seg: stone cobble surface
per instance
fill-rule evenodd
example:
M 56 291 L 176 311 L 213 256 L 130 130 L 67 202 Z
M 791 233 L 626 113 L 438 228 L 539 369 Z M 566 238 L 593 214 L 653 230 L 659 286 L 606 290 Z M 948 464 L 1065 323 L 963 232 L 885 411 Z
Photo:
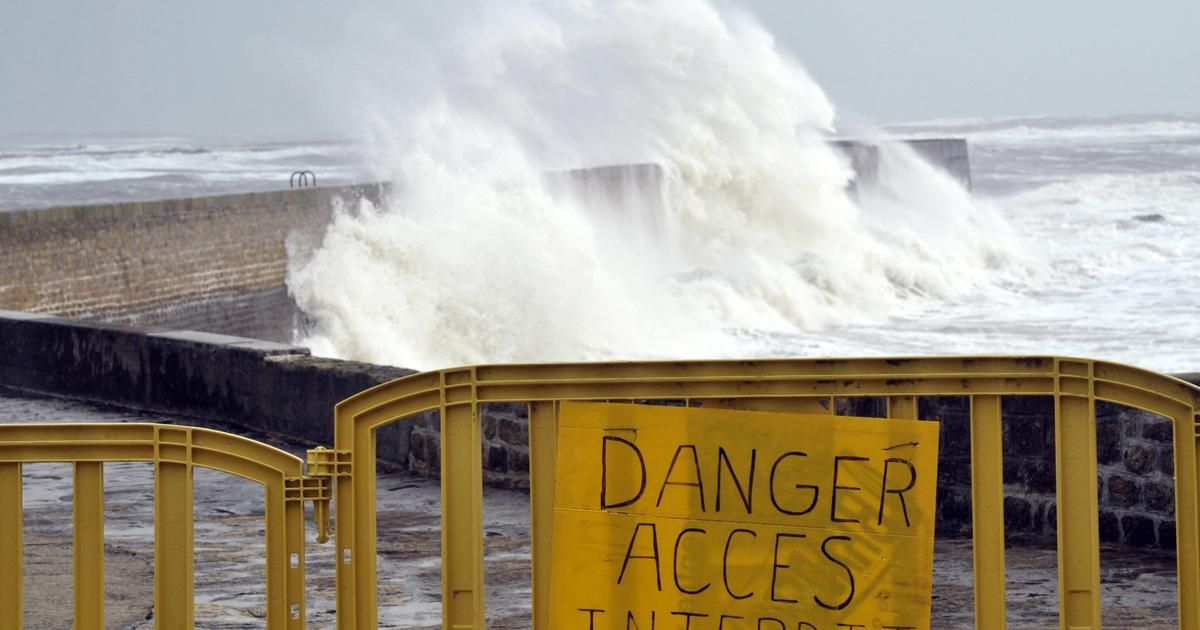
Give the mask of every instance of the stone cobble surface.
M 262 568 L 262 491 L 257 485 L 199 468 L 195 474 L 196 608 L 197 628 L 263 628 L 265 598 Z M 436 480 L 405 473 L 381 473 L 378 486 L 378 512 L 381 628 L 440 628 L 439 492 Z M 106 628 L 152 628 L 153 548 L 153 477 L 149 464 L 117 463 L 106 465 Z M 62 600 L 71 587 L 71 472 L 67 464 L 28 464 L 25 471 L 26 627 L 70 628 L 72 610 Z M 526 493 L 515 490 L 489 489 L 485 494 L 485 545 L 487 580 L 488 624 L 489 628 L 528 628 L 530 624 L 529 507 Z M 1170 550 L 1158 551 L 1106 545 L 1101 560 L 1105 628 L 1170 628 L 1176 626 L 1174 557 Z M 1014 538 L 1007 551 L 1009 627 L 1046 628 L 1057 626 L 1056 552 L 1042 540 Z M 967 538 L 942 538 L 935 546 L 932 628 L 973 628 L 971 543 Z M 61 399 L 33 397 L 0 390 L 0 422 L 191 422 L 184 419 L 144 414 Z M 307 545 L 309 628 L 333 627 L 334 592 L 332 544 L 317 545 L 310 525 Z M 485 436 L 522 430 L 505 421 L 512 418 L 501 408 L 487 424 Z M 299 454 L 304 449 L 279 436 L 236 431 Z M 1137 529 L 1142 524 L 1121 522 L 1120 527 Z

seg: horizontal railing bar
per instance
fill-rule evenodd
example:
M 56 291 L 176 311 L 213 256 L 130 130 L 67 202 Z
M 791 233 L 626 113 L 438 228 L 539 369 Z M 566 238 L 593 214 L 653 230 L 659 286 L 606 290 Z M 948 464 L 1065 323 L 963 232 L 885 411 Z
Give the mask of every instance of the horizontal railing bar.
M 155 460 L 155 445 L 134 445 L 112 446 L 101 444 L 60 444 L 50 445 L 34 443 L 14 444 L 0 444 L 0 462 L 49 463 L 92 462 L 114 461 L 147 462 Z
M 65 423 L 47 425 L 25 424 L 0 425 L 0 462 L 53 463 L 120 461 L 153 462 L 160 454 L 160 449 L 190 449 L 195 454 L 212 453 L 293 476 L 303 474 L 303 460 L 281 449 L 237 435 L 204 428 L 140 423 L 119 424 L 89 423 Z M 157 438 L 156 427 L 173 434 L 184 434 L 185 441 L 165 441 Z M 126 436 L 131 433 L 151 436 L 143 439 L 131 439 Z M 114 436 L 94 435 L 98 432 Z M 238 472 L 217 468 L 233 474 Z
M 837 359 L 771 359 L 749 360 L 675 361 L 491 365 L 476 366 L 478 382 L 483 383 L 495 380 L 572 380 L 598 373 L 609 374 L 700 375 L 725 375 L 745 372 L 751 374 L 825 374 L 840 377 L 849 373 L 923 374 L 940 373 L 953 374 L 976 374 L 1002 371 L 1026 374 L 1054 374 L 1054 356 L 1033 357 L 916 357 Z M 873 370 L 862 370 L 862 366 L 872 366 Z M 991 366 L 1005 366 L 1006 370 Z
M 487 387 L 503 385 L 536 383 L 549 385 L 565 383 L 580 384 L 605 383 L 619 384 L 640 383 L 755 382 L 820 382 L 824 381 L 839 382 L 897 380 L 955 380 L 1004 379 L 1053 378 L 1052 373 L 1033 373 L 1014 371 L 997 371 L 980 373 L 962 372 L 924 373 L 906 373 L 870 372 L 839 374 L 817 373 L 777 374 L 676 375 L 615 376 L 601 375 L 573 378 L 545 378 L 529 379 L 513 378 L 480 380 L 478 387 Z
M 630 398 L 634 399 L 720 397 L 735 398 L 740 396 L 779 397 L 814 395 L 861 396 L 880 396 L 902 394 L 929 396 L 958 396 L 972 394 L 1018 395 L 1046 395 L 1054 393 L 1053 378 L 983 379 L 975 381 L 920 379 L 889 379 L 885 381 L 856 382 L 853 387 L 829 380 L 752 382 L 738 381 L 713 382 L 709 381 L 683 383 L 676 381 L 646 382 L 540 383 L 534 384 L 480 385 L 477 390 L 477 402 L 516 402 L 567 399 L 597 399 Z
M 90 447 L 107 446 L 117 448 L 130 447 L 134 448 L 147 447 L 153 447 L 159 443 L 155 440 L 75 440 L 66 439 L 44 440 L 39 439 L 23 440 L 0 439 L 0 448 L 11 446 L 42 446 L 53 448 L 68 446 L 75 447 L 75 446 Z
M 1200 406 L 1200 388 L 1196 385 L 1172 376 L 1125 365 L 1097 360 L 1094 364 L 1095 379 L 1141 388 L 1161 396 L 1168 397 L 1190 406 Z
M 1144 401 L 1148 398 L 1163 402 L 1165 407 L 1176 408 L 1192 408 L 1192 401 L 1164 394 L 1160 392 L 1139 386 L 1121 382 L 1116 380 L 1096 378 L 1094 382 L 1097 397 L 1113 402 L 1135 406 L 1139 405 L 1132 402 L 1124 402 L 1111 396 L 1102 396 L 1101 393 L 1106 387 L 1132 393 L 1131 400 L 1139 400 Z M 1159 412 L 1146 407 L 1140 407 L 1148 411 Z

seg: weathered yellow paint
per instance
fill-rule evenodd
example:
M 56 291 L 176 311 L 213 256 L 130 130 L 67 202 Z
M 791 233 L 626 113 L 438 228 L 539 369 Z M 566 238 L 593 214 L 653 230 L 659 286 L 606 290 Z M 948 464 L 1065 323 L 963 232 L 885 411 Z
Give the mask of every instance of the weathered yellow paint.
M 975 609 L 977 630 L 1003 630 L 1006 626 L 1006 591 L 1004 517 L 1003 459 L 1001 449 L 1002 439 L 1002 416 L 999 396 L 983 396 L 971 397 L 971 432 L 973 535 L 973 562 L 975 581 Z
M 483 537 L 476 534 L 482 530 L 482 471 L 481 436 L 478 417 L 470 405 L 445 406 L 442 415 L 441 438 L 448 446 L 441 459 L 442 467 L 443 615 L 449 628 L 484 630 L 483 553 Z
M 864 420 L 833 416 L 842 397 L 886 397 L 889 420 L 864 421 L 899 426 L 916 417 L 923 396 L 970 396 L 971 420 L 977 623 L 980 628 L 1004 628 L 1003 488 L 1001 402 L 1009 395 L 1056 396 L 1061 627 L 1099 627 L 1098 542 L 1095 491 L 1095 402 L 1107 400 L 1169 417 L 1175 425 L 1176 496 L 1179 628 L 1200 628 L 1200 441 L 1200 388 L 1168 376 L 1113 363 L 1046 356 L 628 362 L 479 366 L 415 374 L 369 389 L 339 403 L 335 411 L 335 448 L 310 450 L 307 475 L 297 457 L 238 436 L 190 427 L 143 424 L 93 425 L 0 425 L 0 628 L 22 627 L 22 463 L 63 462 L 76 464 L 76 576 L 75 598 L 82 628 L 102 622 L 102 525 L 103 507 L 101 461 L 145 461 L 155 463 L 161 485 L 173 496 L 162 498 L 157 514 L 166 529 L 158 590 L 179 588 L 189 592 L 161 593 L 161 625 L 186 624 L 190 610 L 191 539 L 188 495 L 192 467 L 200 466 L 239 475 L 265 485 L 266 518 L 267 628 L 304 628 L 304 501 L 314 501 L 319 543 L 329 534 L 331 496 L 336 488 L 337 628 L 359 630 L 377 627 L 375 430 L 423 412 L 440 411 L 443 424 L 443 628 L 483 628 L 485 619 L 479 407 L 483 403 L 529 403 L 534 630 L 559 630 L 550 617 L 554 589 L 577 582 L 575 573 L 555 567 L 564 529 L 577 536 L 593 517 L 599 532 L 619 521 L 627 528 L 652 518 L 670 574 L 662 573 L 664 584 L 691 598 L 675 584 L 674 545 L 681 533 L 679 585 L 695 590 L 714 568 L 711 556 L 684 553 L 707 542 L 689 528 L 699 523 L 706 538 L 732 539 L 730 557 L 748 587 L 761 563 L 752 544 L 796 531 L 807 538 L 783 537 L 786 567 L 777 567 L 772 544 L 767 569 L 786 572 L 807 561 L 831 562 L 825 554 L 787 545 L 828 533 L 873 541 L 891 535 L 839 522 L 833 528 L 764 519 L 756 536 L 736 531 L 742 522 L 661 516 L 654 511 L 686 509 L 688 485 L 669 484 L 661 504 L 647 511 L 554 510 L 561 475 L 555 464 L 573 456 L 563 452 L 559 409 L 573 401 L 672 401 L 698 413 L 737 414 L 742 410 L 785 412 L 793 421 L 778 437 L 821 426 L 819 442 L 832 444 L 839 423 L 861 427 Z M 919 565 L 904 555 L 912 550 L 878 545 L 879 561 L 852 556 L 846 565 L 876 575 L 878 566 Z M 781 576 L 775 592 L 836 596 L 837 563 L 829 582 Z M 755 423 L 740 425 L 731 437 L 767 448 L 791 447 L 792 437 L 753 438 Z M 668 614 L 655 627 L 687 627 L 688 617 Z M 843 477 L 860 487 L 872 480 L 868 467 Z M 629 437 L 628 425 L 594 430 Z M 722 630 L 741 630 L 740 620 L 727 618 Z M 656 583 L 646 602 L 664 603 Z M 718 435 L 694 430 L 688 439 L 705 440 Z M 730 466 L 749 465 L 729 450 Z M 901 584 L 914 592 L 928 580 Z M 627 628 L 651 628 L 644 617 Z M 837 539 L 828 553 L 840 559 Z M 758 630 L 784 627 L 769 621 Z M 684 413 L 659 407 L 651 413 Z
M 631 619 L 639 626 L 685 627 L 689 619 L 715 628 L 723 615 L 728 627 L 771 627 L 775 619 L 789 627 L 852 625 L 928 627 L 930 612 L 938 439 L 938 423 L 792 414 L 563 402 L 559 423 L 550 617 L 550 628 L 624 629 Z
M 1197 487 L 1197 453 L 1200 449 L 1197 439 L 1197 424 L 1200 418 L 1192 412 L 1184 410 L 1171 418 L 1174 424 L 1174 452 L 1176 511 L 1176 549 L 1178 566 L 1179 612 L 1180 628 L 1200 628 L 1200 518 Z
M 101 630 L 104 626 L 104 549 L 103 464 L 99 462 L 75 462 L 74 467 L 74 525 L 73 532 L 74 554 L 74 608 L 75 630 Z
M 193 627 L 194 619 L 193 497 L 193 470 L 190 464 L 159 460 L 155 466 L 155 609 L 154 620 L 156 630 Z
M 266 517 L 266 628 L 304 628 L 304 604 L 303 501 L 310 500 L 324 506 L 331 496 L 326 476 L 303 477 L 303 462 L 297 457 L 267 445 L 232 434 L 200 428 L 142 423 L 112 424 L 0 424 L 0 568 L 0 628 L 21 627 L 22 596 L 21 465 L 30 462 L 74 463 L 75 628 L 103 627 L 103 466 L 104 461 L 136 461 L 153 463 L 155 472 L 155 571 L 154 620 L 156 628 L 190 628 L 194 620 L 193 533 L 192 472 L 197 465 L 245 478 L 263 485 Z
M 22 464 L 18 462 L 2 462 L 0 466 L 0 628 L 23 628 L 23 519 Z
M 476 366 L 415 374 L 371 388 L 339 403 L 335 415 L 335 450 L 345 473 L 338 476 L 338 628 L 376 628 L 376 579 L 373 562 L 377 546 L 374 524 L 374 430 L 424 412 L 446 407 L 472 407 L 491 402 L 531 402 L 530 452 L 533 500 L 533 601 L 535 630 L 559 630 L 548 622 L 546 598 L 551 586 L 546 556 L 554 543 L 542 540 L 554 515 L 547 513 L 545 495 L 555 483 L 545 464 L 556 430 L 547 427 L 550 405 L 569 400 L 606 401 L 673 400 L 690 407 L 833 414 L 837 397 L 887 396 L 889 418 L 914 418 L 923 396 L 971 396 L 979 415 L 972 418 L 972 453 L 980 467 L 976 503 L 995 506 L 1002 480 L 999 402 L 1009 395 L 1058 395 L 1124 404 L 1171 418 L 1176 424 L 1177 494 L 1180 628 L 1194 628 L 1200 620 L 1200 537 L 1198 530 L 1196 428 L 1179 424 L 1200 421 L 1200 388 L 1166 375 L 1108 362 L 1045 356 L 979 356 L 975 357 L 933 357 L 626 362 Z M 982 627 L 1003 627 L 1003 555 L 1001 509 L 975 510 L 975 529 L 990 556 L 978 559 L 983 572 L 976 576 Z M 1078 530 L 1084 535 L 1072 539 L 1070 582 L 1084 587 L 1064 599 L 1064 616 L 1091 622 L 1096 593 L 1090 586 L 1098 546 L 1090 516 L 1068 516 L 1059 511 L 1066 538 Z M 443 585 L 467 582 L 460 571 L 482 566 L 478 544 L 484 532 L 470 509 L 462 511 L 469 516 L 454 523 L 456 540 L 470 537 L 472 544 L 448 553 L 455 559 L 443 572 Z M 443 628 L 470 627 L 482 619 L 483 597 L 475 590 L 470 597 L 472 611 L 458 609 L 443 619 Z M 1094 407 L 1067 404 L 1066 419 L 1058 418 L 1058 427 L 1071 434 L 1094 418 Z M 480 503 L 477 468 L 468 472 L 475 484 L 459 479 L 449 493 L 456 502 Z M 1084 483 L 1072 473 L 1066 483 L 1067 502 L 1078 506 Z M 1094 447 L 1061 449 L 1058 457 L 1095 459 Z M 481 589 L 482 575 L 468 586 Z M 1084 503 L 1078 513 L 1085 514 L 1091 506 Z
M 528 408 L 531 516 L 533 604 L 532 616 L 534 629 L 549 628 L 550 589 L 552 577 L 551 564 L 553 549 L 554 498 L 558 424 L 556 404 L 552 402 L 530 403 Z
M 1060 364 L 1060 392 L 1056 397 L 1056 420 L 1055 425 L 1058 533 L 1059 623 L 1061 630 L 1097 629 L 1101 627 L 1100 567 L 1098 550 L 1099 536 L 1098 516 L 1095 401 L 1091 396 L 1090 363 L 1063 360 Z

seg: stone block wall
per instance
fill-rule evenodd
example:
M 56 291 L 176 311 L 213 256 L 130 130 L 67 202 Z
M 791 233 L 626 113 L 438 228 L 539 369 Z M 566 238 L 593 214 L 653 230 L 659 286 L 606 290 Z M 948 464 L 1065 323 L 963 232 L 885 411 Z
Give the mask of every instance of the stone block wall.
M 0 311 L 0 387 L 120 405 L 147 411 L 240 425 L 251 430 L 285 434 L 317 444 L 332 446 L 334 406 L 343 399 L 378 384 L 413 373 L 411 370 L 310 356 L 306 348 L 251 339 L 191 331 L 148 330 L 121 325 L 71 320 L 45 315 Z M 402 463 L 408 456 L 407 434 L 398 426 L 380 435 L 380 458 Z
M 1098 422 L 1098 453 L 1101 498 L 1100 537 L 1102 542 L 1119 542 L 1140 546 L 1156 546 L 1166 549 L 1175 548 L 1173 426 L 1167 419 L 1151 414 L 1113 405 L 1102 405 Z
M 516 489 L 529 489 L 528 410 L 525 404 L 492 403 L 481 406 L 480 418 L 482 439 L 481 450 L 484 473 L 484 483 L 489 486 Z M 417 416 L 402 424 L 408 435 L 408 448 L 406 458 L 401 462 L 410 470 L 424 475 L 437 476 L 440 470 L 440 441 L 439 416 L 436 411 Z M 379 442 L 382 448 L 384 439 L 381 435 Z
M 1100 542 L 1173 549 L 1175 545 L 1173 439 L 1171 422 L 1159 416 L 1111 403 L 1097 404 L 1097 444 Z M 1053 539 L 1056 534 L 1056 472 L 1053 398 L 1048 396 L 1005 397 L 1002 408 L 1003 422 L 1002 430 L 1005 495 L 1004 510 L 1005 530 L 1010 535 L 1028 535 Z M 919 417 L 939 420 L 942 425 L 940 451 L 938 497 L 939 534 L 948 535 L 969 535 L 971 530 L 971 485 L 969 411 L 965 397 L 924 399 Z
M 119 323 L 199 330 L 285 342 L 291 340 L 295 309 L 284 286 L 289 254 L 301 254 L 317 245 L 339 199 L 351 200 L 364 196 L 375 199 L 384 194 L 380 186 L 345 188 L 317 188 L 171 200 L 0 212 L 0 309 Z

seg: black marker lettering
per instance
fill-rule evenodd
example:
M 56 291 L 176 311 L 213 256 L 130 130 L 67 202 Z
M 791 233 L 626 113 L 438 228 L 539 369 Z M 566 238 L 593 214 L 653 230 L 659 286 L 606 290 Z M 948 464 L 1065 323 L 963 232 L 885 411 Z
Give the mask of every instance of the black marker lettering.
M 773 505 L 779 512 L 789 515 L 798 516 L 806 514 L 814 508 L 817 502 L 819 494 L 819 488 L 815 485 L 797 484 L 793 487 L 797 489 L 810 489 L 812 492 L 812 498 L 810 504 L 803 509 L 797 510 L 788 509 L 781 506 L 777 497 L 775 480 L 780 464 L 786 459 L 790 457 L 806 457 L 807 453 L 794 451 L 783 454 L 777 459 L 772 466 L 769 483 L 770 487 L 770 497 Z
M 777 630 L 786 630 L 786 627 L 783 621 L 776 618 L 766 617 L 762 617 L 758 619 L 757 626 L 757 630 L 764 630 L 764 622 L 773 622 L 778 625 L 776 626 Z
M 731 543 L 735 535 L 739 533 L 744 533 L 748 534 L 753 538 L 757 538 L 757 533 L 751 530 L 738 528 L 731 531 L 727 539 L 725 547 L 722 566 L 723 580 L 727 593 L 735 600 L 747 599 L 753 595 L 754 591 L 744 594 L 735 594 L 732 590 L 729 583 L 729 552 Z
M 717 488 L 715 511 L 721 512 L 722 467 L 724 463 L 724 469 L 728 470 L 731 478 L 745 508 L 747 514 L 752 514 L 752 505 L 755 465 L 756 465 L 756 449 L 751 449 L 749 468 L 747 475 L 747 482 L 745 490 L 735 473 L 731 462 L 723 447 L 719 447 L 718 452 Z
M 594 620 L 596 613 L 604 614 L 602 613 L 606 612 L 602 609 L 592 609 L 580 608 L 579 611 L 582 612 L 587 612 L 589 620 L 588 625 L 589 630 L 595 630 Z
M 837 515 L 837 506 L 838 490 L 861 490 L 861 488 L 856 486 L 844 486 L 838 485 L 838 479 L 841 461 L 869 461 L 869 458 L 854 456 L 836 456 L 834 459 L 834 466 L 833 483 L 831 501 L 831 522 L 852 522 L 856 523 L 861 522 L 857 519 L 851 518 L 839 518 Z
M 632 504 L 641 498 L 646 486 L 646 468 L 644 458 L 639 448 L 631 442 L 622 438 L 613 436 L 604 436 L 602 440 L 602 469 L 601 482 L 600 509 L 618 508 Z M 609 503 L 607 493 L 608 445 L 610 441 L 621 443 L 629 447 L 636 456 L 640 466 L 640 486 L 638 491 L 631 499 Z
M 701 512 L 705 512 L 705 502 L 703 485 L 700 466 L 696 446 L 689 444 L 683 444 L 678 447 L 675 452 L 663 481 L 656 503 L 656 507 L 660 507 L 666 487 L 669 485 L 674 485 L 690 487 L 694 487 L 698 489 L 700 508 Z M 683 482 L 671 481 L 672 476 L 680 453 L 686 449 L 690 451 L 693 458 L 696 482 Z
M 642 630 L 636 621 L 632 612 L 633 611 L 627 611 L 627 619 L 626 630 Z M 652 610 L 650 613 L 650 623 L 649 630 L 655 630 L 656 618 L 656 612 Z
M 719 619 L 719 624 L 717 630 L 725 630 L 724 622 L 728 619 L 732 620 L 736 619 L 737 621 L 745 618 L 741 616 L 737 616 L 722 614 Z
M 617 584 L 621 584 L 625 572 L 629 561 L 632 559 L 653 559 L 655 565 L 657 590 L 662 592 L 661 574 L 659 552 L 656 525 L 652 523 L 638 523 L 632 535 L 622 566 L 617 582 Z M 648 527 L 651 531 L 653 546 L 653 555 L 648 556 L 640 555 L 632 555 L 639 533 L 643 527 Z
M 707 583 L 697 589 L 688 589 L 680 584 L 679 575 L 679 553 L 682 540 L 686 534 L 691 533 L 707 534 L 706 530 L 695 528 L 688 528 L 681 531 L 676 540 L 674 549 L 673 562 L 673 574 L 675 585 L 680 592 L 691 595 L 702 593 L 710 587 L 711 583 Z
M 877 525 L 881 525 L 883 520 L 884 505 L 887 493 L 897 494 L 903 513 L 906 527 L 911 527 L 905 499 L 903 493 L 909 491 L 914 487 L 917 480 L 917 473 L 915 468 L 909 461 L 898 458 L 887 458 L 884 463 L 883 477 L 881 487 L 880 500 Z M 892 490 L 888 488 L 887 484 L 889 467 L 893 463 L 898 464 L 902 464 L 908 468 L 910 476 L 908 485 L 901 489 Z
M 843 610 L 850 604 L 855 594 L 855 582 L 853 574 L 850 569 L 845 563 L 831 555 L 828 547 L 831 541 L 840 540 L 847 541 L 851 541 L 850 536 L 829 536 L 822 544 L 821 549 L 826 558 L 844 569 L 846 573 L 848 581 L 848 594 L 844 600 L 839 604 L 833 605 L 827 604 L 821 600 L 818 596 L 814 595 L 813 599 L 817 604 L 826 609 L 831 610 Z
M 780 564 L 779 557 L 780 541 L 785 538 L 789 538 L 802 539 L 807 537 L 803 534 L 789 534 L 780 532 L 776 534 L 775 548 L 773 562 L 771 586 L 771 600 L 778 602 L 797 603 L 799 600 L 791 599 L 779 598 L 776 593 L 777 577 L 777 569 L 782 568 L 790 568 L 789 564 Z

